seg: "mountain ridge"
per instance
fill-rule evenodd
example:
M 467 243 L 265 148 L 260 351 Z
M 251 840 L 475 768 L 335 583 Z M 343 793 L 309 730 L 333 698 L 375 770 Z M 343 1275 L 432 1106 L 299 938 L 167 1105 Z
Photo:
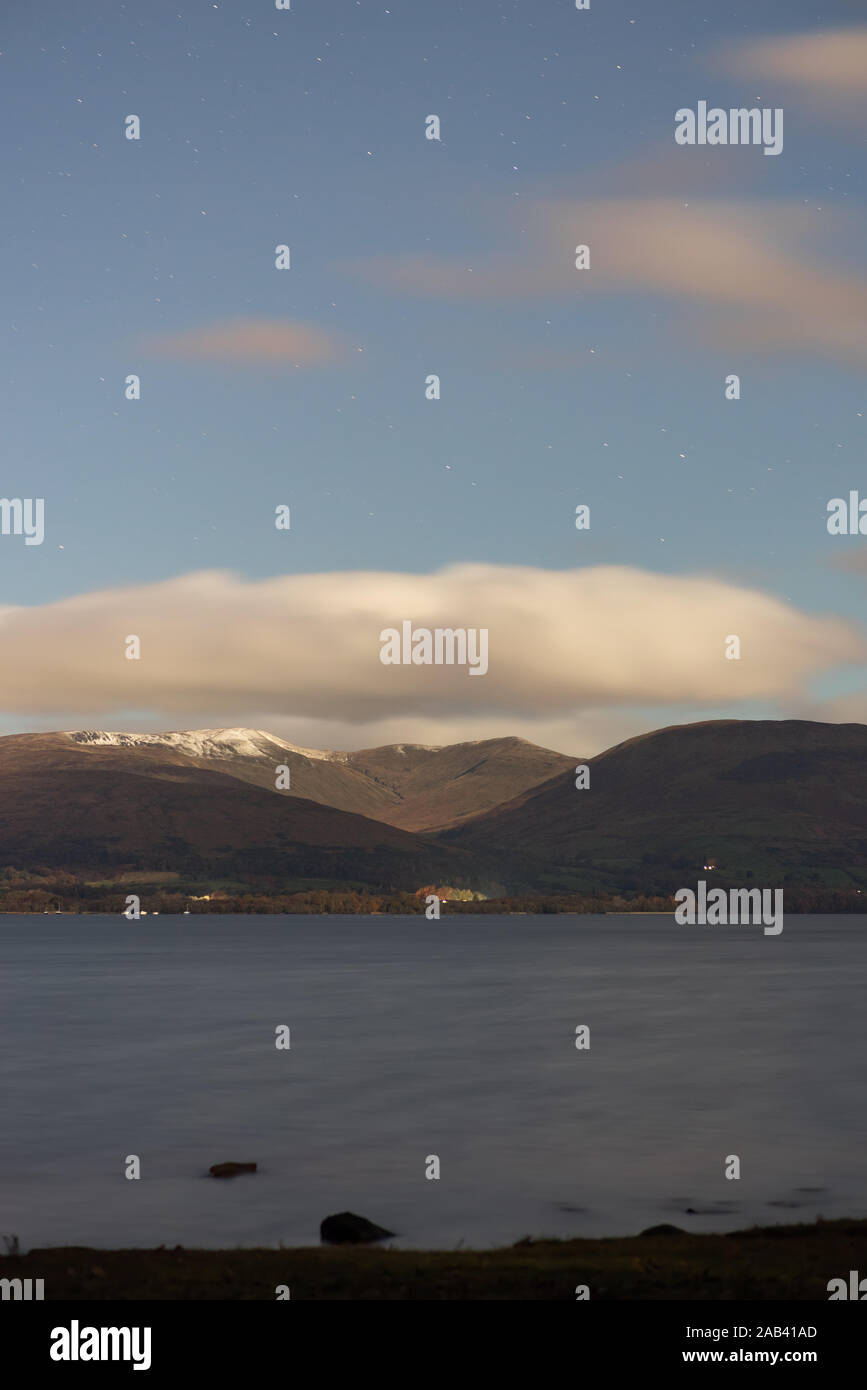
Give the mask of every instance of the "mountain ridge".
M 493 806 L 542 781 L 555 770 L 568 766 L 573 760 L 513 736 L 443 745 L 401 743 L 351 751 L 328 751 L 303 748 L 266 731 L 241 727 L 148 733 L 78 729 L 43 736 L 68 742 L 69 749 L 146 753 L 155 758 L 162 752 L 170 761 L 203 764 L 269 790 L 275 790 L 277 766 L 289 767 L 291 791 L 298 796 L 415 832 L 441 829 Z
M 784 883 L 867 890 L 867 725 L 800 721 L 722 720 L 673 725 L 623 741 L 589 759 L 576 760 L 510 737 L 443 746 L 397 744 L 315 759 L 260 729 L 199 730 L 147 736 L 96 730 L 0 737 L 0 866 L 52 866 L 113 880 L 131 871 L 161 871 L 271 886 L 308 880 L 368 884 L 412 892 L 430 882 L 491 893 L 636 893 L 668 895 L 699 877 L 710 862 L 715 883 L 778 886 Z M 575 768 L 582 761 L 590 768 L 590 788 L 576 788 Z M 290 766 L 291 788 L 275 787 L 276 767 Z

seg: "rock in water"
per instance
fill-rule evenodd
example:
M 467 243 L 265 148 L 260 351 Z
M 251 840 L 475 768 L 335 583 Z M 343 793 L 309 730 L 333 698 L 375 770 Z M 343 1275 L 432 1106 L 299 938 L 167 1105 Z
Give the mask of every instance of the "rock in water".
M 329 1216 L 320 1224 L 320 1235 L 323 1242 L 335 1244 L 348 1243 L 352 1244 L 376 1242 L 394 1236 L 394 1233 L 350 1212 L 345 1212 Z
M 640 1237 L 651 1236 L 657 1236 L 687 1234 L 683 1229 L 668 1223 L 663 1223 L 646 1229 L 640 1233 Z
M 211 1166 L 209 1171 L 211 1175 L 217 1178 L 228 1178 L 236 1176 L 243 1173 L 257 1172 L 257 1167 L 256 1163 L 225 1162 Z

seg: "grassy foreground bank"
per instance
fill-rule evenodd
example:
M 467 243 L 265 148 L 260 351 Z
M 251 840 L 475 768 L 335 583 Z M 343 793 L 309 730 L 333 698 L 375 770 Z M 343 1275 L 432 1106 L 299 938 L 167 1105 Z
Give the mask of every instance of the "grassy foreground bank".
M 277 1285 L 288 1285 L 293 1300 L 517 1300 L 574 1301 L 576 1285 L 588 1285 L 591 1300 L 828 1300 L 827 1282 L 857 1268 L 867 1274 L 867 1221 L 841 1220 L 805 1225 L 763 1227 L 721 1235 L 678 1234 L 648 1235 L 627 1238 L 529 1241 L 494 1251 L 423 1252 L 374 1247 L 216 1250 L 169 1249 L 111 1251 L 77 1247 L 32 1250 L 25 1256 L 0 1258 L 0 1278 L 44 1278 L 46 1300 L 275 1300 Z

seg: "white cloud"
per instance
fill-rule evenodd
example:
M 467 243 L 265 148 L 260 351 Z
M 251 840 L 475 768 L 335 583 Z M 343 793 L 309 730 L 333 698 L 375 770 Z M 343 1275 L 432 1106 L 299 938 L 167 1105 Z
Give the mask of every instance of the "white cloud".
M 237 725 L 270 728 L 308 746 L 359 746 L 391 741 L 447 742 L 514 732 L 574 753 L 592 752 L 586 737 L 601 746 L 647 726 L 629 708 L 736 709 L 743 702 L 801 699 L 813 676 L 867 656 L 865 640 L 843 620 L 805 614 L 771 595 L 709 577 L 660 575 L 633 568 L 607 566 L 565 571 L 468 563 L 427 575 L 378 572 L 310 574 L 250 582 L 230 573 L 205 571 L 153 584 L 86 594 L 38 607 L 3 609 L 0 615 L 3 654 L 0 701 L 5 716 L 27 717 L 31 727 L 57 715 L 79 727 L 150 725 L 167 728 Z M 489 674 L 471 678 L 464 667 L 382 666 L 380 631 L 408 620 L 424 627 L 483 627 L 489 630 Z M 742 660 L 726 661 L 723 646 L 730 633 L 741 637 Z M 123 641 L 133 633 L 141 639 L 141 660 L 126 660 Z

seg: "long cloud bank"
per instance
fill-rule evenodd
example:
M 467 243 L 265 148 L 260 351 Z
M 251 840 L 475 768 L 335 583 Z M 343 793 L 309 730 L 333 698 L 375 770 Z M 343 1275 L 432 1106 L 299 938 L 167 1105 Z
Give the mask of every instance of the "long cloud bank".
M 867 657 L 867 646 L 859 630 L 841 619 L 805 614 L 772 595 L 710 577 L 661 575 L 633 568 L 605 566 L 563 571 L 464 563 L 427 575 L 367 571 L 289 576 L 251 582 L 229 572 L 206 571 L 151 584 L 86 594 L 38 607 L 2 609 L 0 619 L 4 656 L 0 681 L 0 706 L 6 715 L 48 716 L 59 710 L 91 721 L 131 710 L 144 719 L 248 722 L 250 715 L 371 725 L 398 716 L 408 719 L 550 719 L 605 706 L 686 704 L 715 709 L 742 701 L 799 699 L 815 675 Z M 381 632 L 409 621 L 417 628 L 487 628 L 489 670 L 482 678 L 470 678 L 467 666 L 383 665 Z M 725 659 L 726 642 L 733 635 L 740 639 L 741 659 Z M 140 639 L 140 660 L 125 657 L 127 637 Z

